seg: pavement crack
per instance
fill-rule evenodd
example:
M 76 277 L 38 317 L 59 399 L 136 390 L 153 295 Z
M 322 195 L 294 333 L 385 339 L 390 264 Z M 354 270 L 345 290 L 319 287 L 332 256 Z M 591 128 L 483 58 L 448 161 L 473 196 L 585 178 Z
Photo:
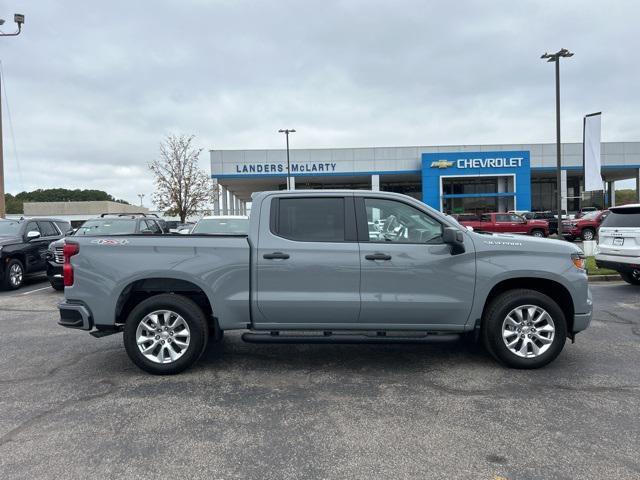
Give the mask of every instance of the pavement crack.
M 16 436 L 28 429 L 47 417 L 60 411 L 70 405 L 81 403 L 86 403 L 108 396 L 116 390 L 116 384 L 108 380 L 102 380 L 98 381 L 98 385 L 107 385 L 106 391 L 69 399 L 62 402 L 48 410 L 39 413 L 34 415 L 28 419 L 1 436 L 0 437 L 0 447 L 10 442 L 15 441 Z
M 634 335 L 640 336 L 640 324 L 631 320 L 626 319 L 615 313 L 607 310 L 602 312 L 608 314 L 612 318 L 616 320 L 606 320 L 599 318 L 598 320 L 602 321 L 606 323 L 612 323 L 624 325 L 629 325 L 632 327 L 631 330 Z

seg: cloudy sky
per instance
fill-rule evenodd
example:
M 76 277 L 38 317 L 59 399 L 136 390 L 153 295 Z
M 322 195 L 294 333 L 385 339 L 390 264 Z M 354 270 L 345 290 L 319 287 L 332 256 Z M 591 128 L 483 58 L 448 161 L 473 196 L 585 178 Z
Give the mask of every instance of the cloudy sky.
M 640 3 L 633 1 L 472 1 L 280 0 L 275 2 L 228 0 L 164 0 L 91 2 L 70 0 L 2 1 L 0 7 L 4 33 L 13 30 L 13 12 L 25 13 L 26 22 L 22 36 L 0 38 L 0 54 L 13 127 L 12 133 L 3 96 L 6 182 L 8 192 L 54 187 L 103 189 L 116 196 L 137 203 L 137 193 L 152 193 L 152 179 L 145 164 L 157 156 L 159 140 L 169 132 L 195 134 L 203 151 L 200 162 L 207 171 L 209 148 L 271 148 L 283 145 L 277 128 L 296 127 L 292 145 L 298 147 L 429 145 L 452 144 L 550 142 L 555 140 L 553 66 L 538 59 L 541 53 L 567 47 L 576 54 L 562 65 L 563 141 L 581 141 L 582 115 L 595 111 L 603 111 L 603 141 L 640 140 L 640 64 L 638 60 Z

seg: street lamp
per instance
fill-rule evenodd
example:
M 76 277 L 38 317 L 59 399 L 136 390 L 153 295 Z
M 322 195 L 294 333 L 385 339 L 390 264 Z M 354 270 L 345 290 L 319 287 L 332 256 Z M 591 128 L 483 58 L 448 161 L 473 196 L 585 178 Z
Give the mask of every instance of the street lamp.
M 2 136 L 2 123 L 1 100 L 0 103 L 0 218 L 5 218 L 5 200 L 4 177 L 4 165 Z M 0 32 L 0 36 L 16 36 L 21 33 L 21 29 L 25 19 L 24 15 L 20 14 L 14 14 L 14 21 L 18 27 L 17 31 L 13 33 L 4 33 Z M 0 79 L 0 99 L 2 96 L 1 78 Z M 2 25 L 6 22 L 2 19 L 0 19 L 0 25 Z
M 559 237 L 562 237 L 562 203 L 561 180 L 561 141 L 560 118 L 560 75 L 559 71 L 560 65 L 560 58 L 563 57 L 567 58 L 572 56 L 575 54 L 564 48 L 553 54 L 545 53 L 539 58 L 543 59 L 547 59 L 547 62 L 555 62 L 556 108 L 557 158 L 557 200 L 558 222 L 558 229 L 557 233 Z
M 143 193 L 139 194 L 136 195 L 140 198 L 140 207 L 143 207 L 143 199 L 145 196 L 145 194 Z
M 291 190 L 290 177 L 290 166 L 289 143 L 289 135 L 290 133 L 294 133 L 297 131 L 294 129 L 281 129 L 277 132 L 281 133 L 285 133 L 286 139 L 286 144 L 287 166 L 287 190 Z

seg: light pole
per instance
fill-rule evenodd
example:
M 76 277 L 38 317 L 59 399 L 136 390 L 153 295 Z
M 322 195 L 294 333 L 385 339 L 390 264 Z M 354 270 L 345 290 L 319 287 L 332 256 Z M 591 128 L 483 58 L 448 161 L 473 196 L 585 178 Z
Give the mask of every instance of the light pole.
M 145 196 L 145 194 L 143 193 L 139 194 L 136 195 L 140 198 L 140 207 L 143 207 L 143 199 Z
M 4 169 L 3 146 L 2 140 L 3 136 L 2 131 L 2 120 L 1 101 L 2 95 L 1 76 L 0 79 L 0 218 L 4 218 L 6 214 L 5 201 L 4 176 Z M 0 36 L 18 36 L 21 32 L 22 25 L 24 22 L 24 15 L 20 14 L 14 14 L 14 20 L 18 27 L 17 32 L 6 34 L 0 32 Z M 2 19 L 0 19 L 0 26 L 6 22 Z
M 555 53 L 550 54 L 546 53 L 541 56 L 541 59 L 547 59 L 548 62 L 555 62 L 555 76 L 556 98 L 556 131 L 557 137 L 556 141 L 557 145 L 557 200 L 558 226 L 557 233 L 559 237 L 562 237 L 562 209 L 561 172 L 561 141 L 560 118 L 560 75 L 559 71 L 560 65 L 560 58 L 563 57 L 567 58 L 573 56 L 573 53 L 566 49 L 563 48 Z
M 294 129 L 281 129 L 277 132 L 281 133 L 285 133 L 286 139 L 286 145 L 287 167 L 287 190 L 291 190 L 290 179 L 290 165 L 289 142 L 289 135 L 290 133 L 294 133 L 297 131 Z

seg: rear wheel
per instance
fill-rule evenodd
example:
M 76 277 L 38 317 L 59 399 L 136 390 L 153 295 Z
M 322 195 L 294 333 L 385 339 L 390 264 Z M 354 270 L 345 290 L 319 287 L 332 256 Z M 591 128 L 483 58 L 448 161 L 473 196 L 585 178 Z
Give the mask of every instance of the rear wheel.
M 541 238 L 545 237 L 544 231 L 540 229 L 536 229 L 531 232 L 531 234 L 532 236 Z
M 620 273 L 622 279 L 626 282 L 633 285 L 640 285 L 640 269 L 634 269 L 629 272 Z
M 496 297 L 488 307 L 483 318 L 482 337 L 485 348 L 500 362 L 512 368 L 529 369 L 545 366 L 556 358 L 564 347 L 567 332 L 565 316 L 559 306 L 549 297 L 537 291 L 524 289 L 506 291 Z
M 140 368 L 149 373 L 161 375 L 178 373 L 188 368 L 196 362 L 206 347 L 209 334 L 206 317 L 197 304 L 188 298 L 174 294 L 162 294 L 148 298 L 136 306 L 129 315 L 124 330 L 124 345 L 130 359 Z
M 585 228 L 582 232 L 582 239 L 586 241 L 590 241 L 594 239 L 595 237 L 595 232 L 594 230 L 589 228 Z
M 6 265 L 5 269 L 5 273 L 3 281 L 3 285 L 6 289 L 13 290 L 17 289 L 21 287 L 24 281 L 24 268 L 23 263 L 16 259 L 11 259 Z

